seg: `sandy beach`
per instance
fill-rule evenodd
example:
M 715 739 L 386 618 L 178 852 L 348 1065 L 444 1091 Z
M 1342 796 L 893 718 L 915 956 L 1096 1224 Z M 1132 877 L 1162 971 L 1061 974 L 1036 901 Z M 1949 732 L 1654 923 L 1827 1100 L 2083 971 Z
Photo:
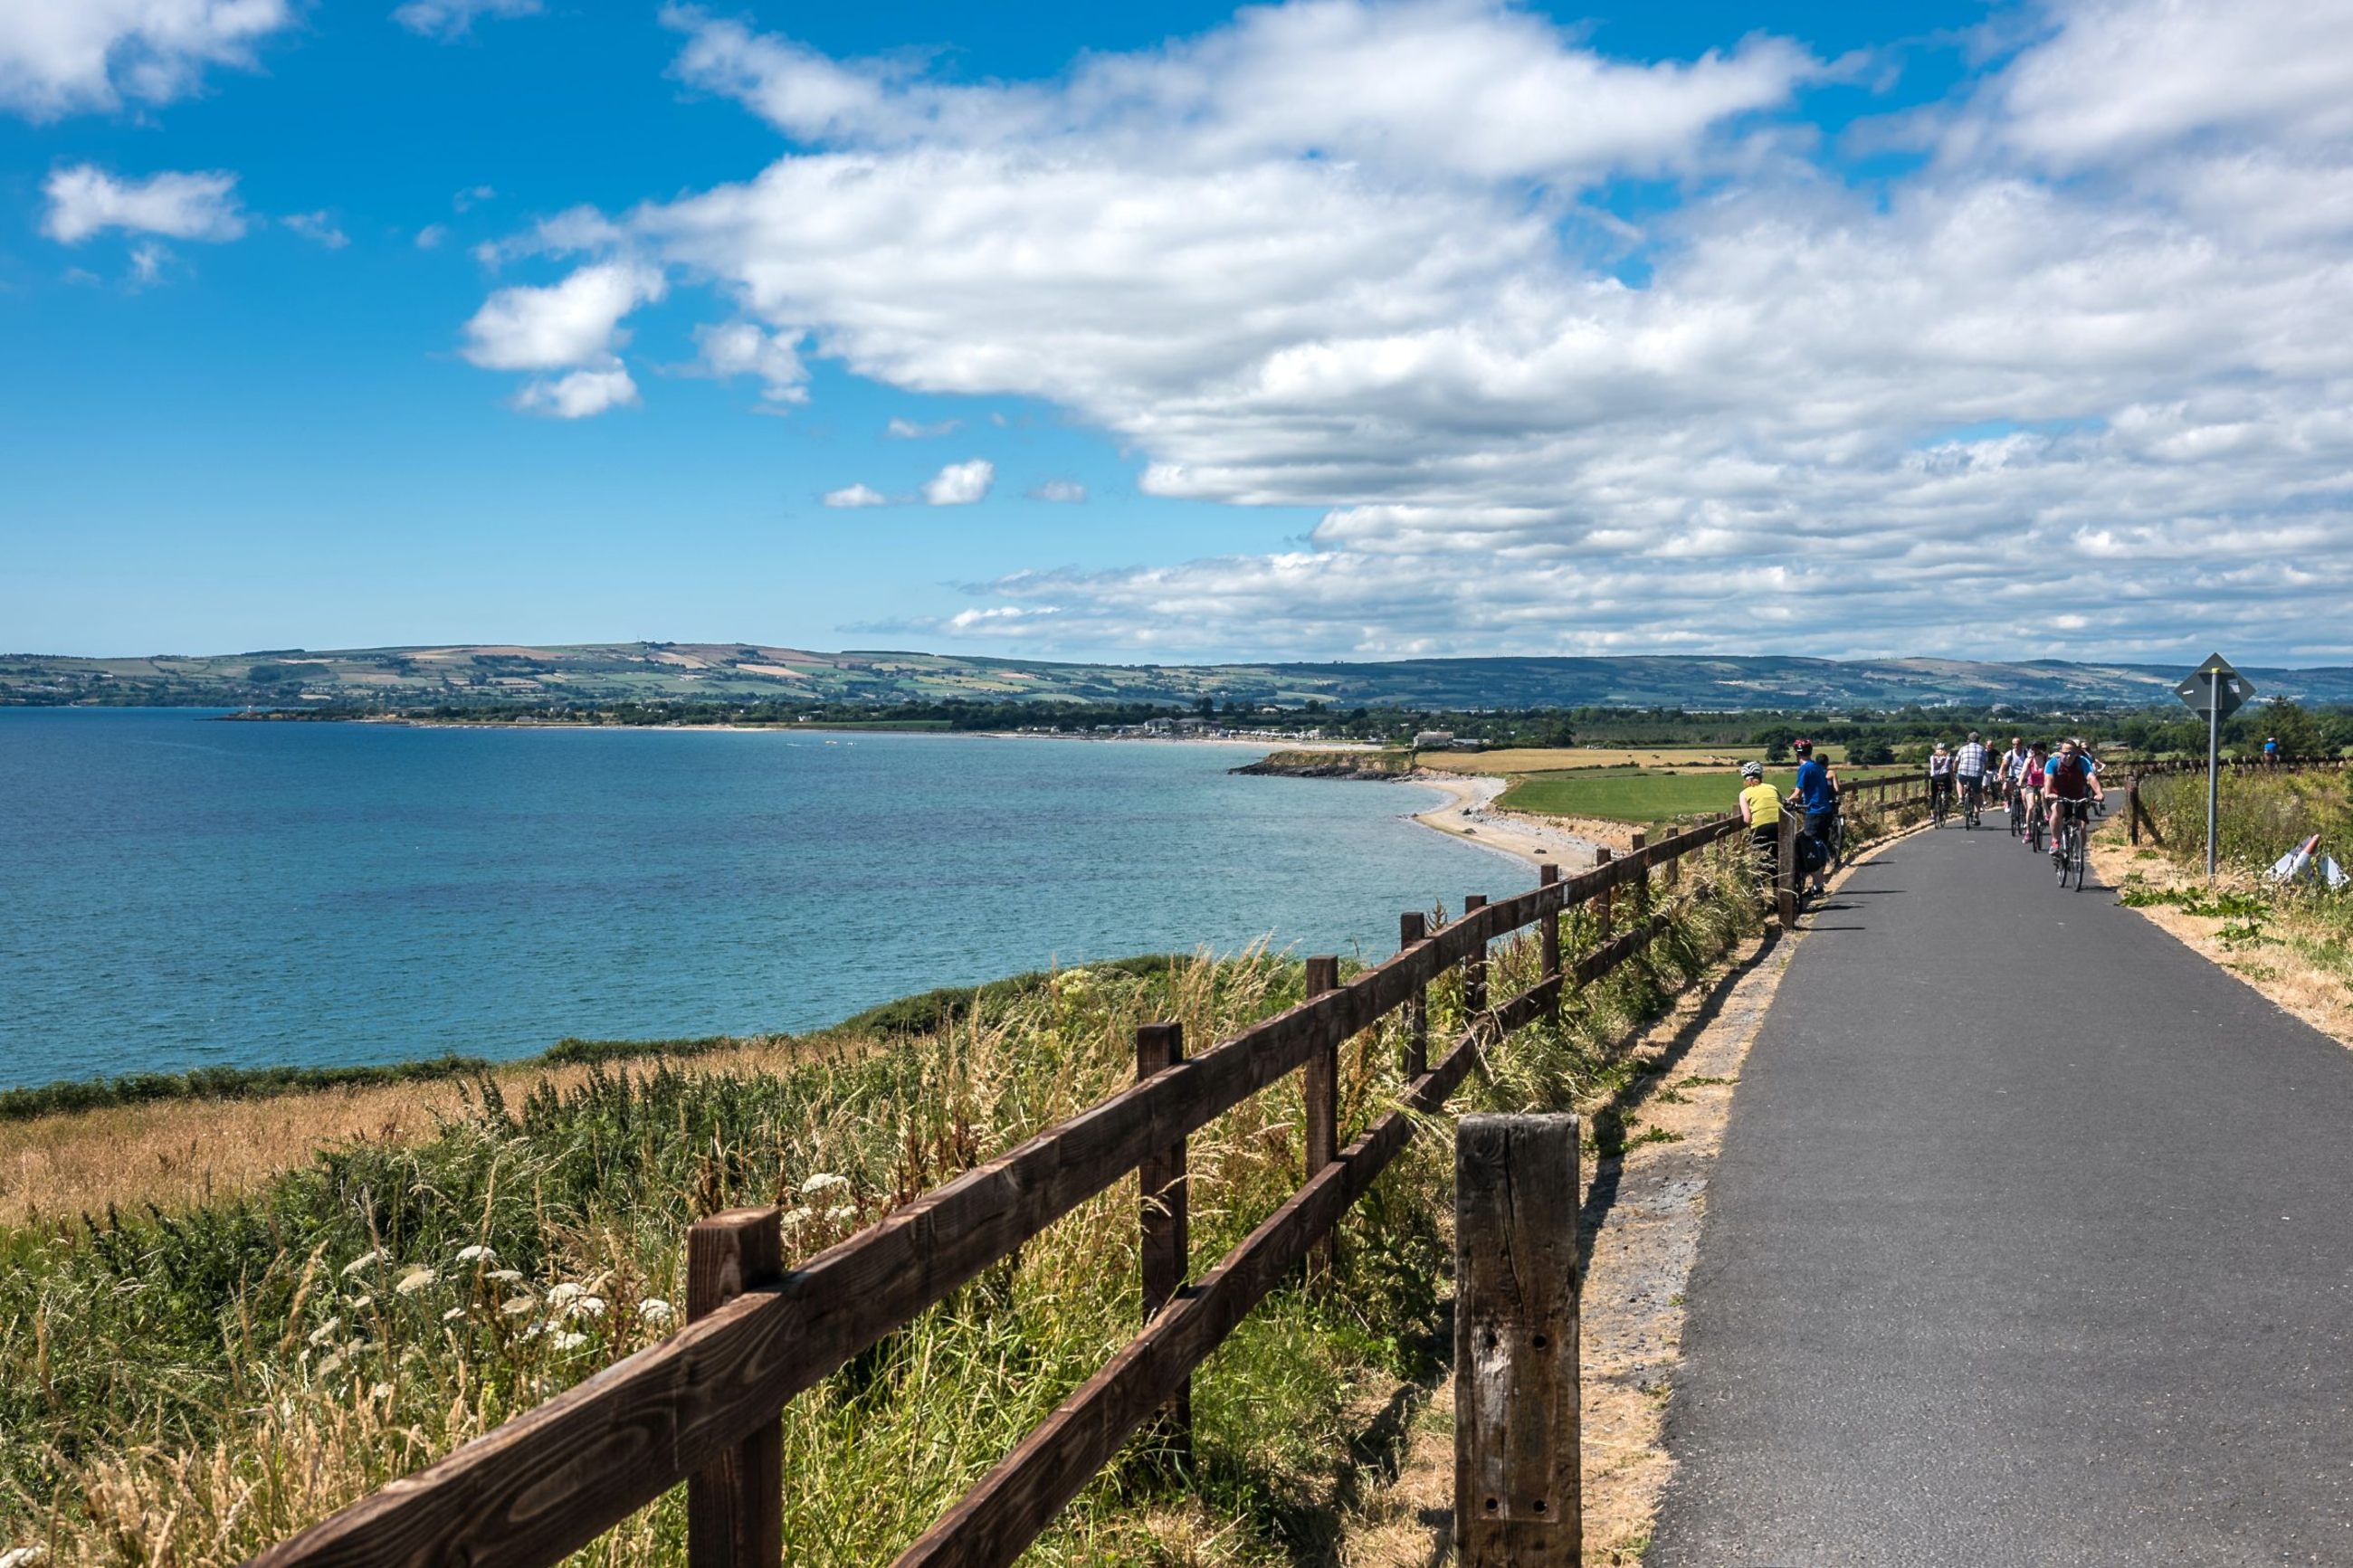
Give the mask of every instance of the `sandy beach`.
M 1609 840 L 1603 837 L 1586 837 L 1531 816 L 1497 810 L 1493 804 L 1510 782 L 1503 777 L 1424 771 L 1411 774 L 1404 781 L 1441 790 L 1451 798 L 1443 805 L 1416 815 L 1414 820 L 1425 826 L 1532 864 L 1555 863 L 1567 872 L 1592 865 L 1595 849 Z M 1612 848 L 1625 847 L 1622 837 Z

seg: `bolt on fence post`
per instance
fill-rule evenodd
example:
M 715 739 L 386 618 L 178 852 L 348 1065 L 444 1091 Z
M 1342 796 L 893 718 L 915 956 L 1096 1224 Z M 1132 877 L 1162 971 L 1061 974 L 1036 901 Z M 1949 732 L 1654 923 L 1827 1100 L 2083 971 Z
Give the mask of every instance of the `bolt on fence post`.
M 1466 1026 L 1487 1010 L 1487 979 L 1488 964 L 1487 943 L 1482 938 L 1463 960 L 1463 1008 L 1466 1017 Z M 1464 899 L 1463 920 L 1474 920 L 1489 902 L 1485 895 L 1471 894 Z
M 1142 1312 L 1147 1322 L 1176 1297 L 1185 1283 L 1189 1259 L 1189 1223 L 1186 1141 L 1181 1138 L 1146 1155 L 1139 1164 Z M 1146 1430 L 1146 1446 L 1176 1467 L 1189 1468 L 1192 1457 L 1191 1378 L 1188 1374 Z M 1142 1081 L 1185 1060 L 1182 1023 L 1158 1022 L 1139 1026 L 1135 1034 L 1137 1081 Z
M 1403 1076 L 1409 1082 L 1422 1076 L 1427 1070 L 1428 1012 L 1428 984 L 1417 983 L 1405 1005 L 1406 1035 Z M 1419 911 L 1406 911 L 1400 916 L 1400 951 L 1409 950 L 1427 939 L 1427 916 Z
M 778 1568 L 782 1561 L 782 1411 L 688 1479 L 688 1560 L 692 1568 Z M 779 1210 L 771 1207 L 729 1211 L 694 1222 L 689 1232 L 687 1314 L 690 1322 L 709 1316 L 747 1290 L 775 1283 L 783 1274 Z
M 1561 1016 L 1563 982 L 1561 973 L 1560 917 L 1556 907 L 1546 911 L 1540 919 L 1539 931 L 1542 979 L 1552 987 L 1545 1009 L 1547 1021 L 1557 1026 Z M 1559 881 L 1559 867 L 1547 861 L 1539 865 L 1539 887 L 1552 887 Z
M 1305 1178 L 1311 1180 L 1336 1159 L 1338 1148 L 1338 1051 L 1336 1040 L 1317 1047 L 1308 1059 L 1303 1072 L 1305 1157 Z M 1306 960 L 1305 991 L 1310 999 L 1339 988 L 1337 956 L 1313 956 Z M 1338 1262 L 1336 1230 L 1327 1234 L 1312 1247 L 1307 1268 L 1311 1284 L 1329 1279 Z
M 1579 1435 L 1578 1120 L 1573 1115 L 1471 1115 L 1460 1118 L 1456 1141 L 1456 1530 L 1460 1568 L 1575 1568 L 1582 1561 Z

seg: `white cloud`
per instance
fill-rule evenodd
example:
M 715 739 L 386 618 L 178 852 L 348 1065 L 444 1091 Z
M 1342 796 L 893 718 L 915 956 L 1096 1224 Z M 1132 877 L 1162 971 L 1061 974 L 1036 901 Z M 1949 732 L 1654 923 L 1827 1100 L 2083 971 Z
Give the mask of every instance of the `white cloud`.
M 704 364 L 712 374 L 723 378 L 752 374 L 764 382 L 764 399 L 773 404 L 799 404 L 807 402 L 808 372 L 797 349 L 802 334 L 797 330 L 770 333 L 754 323 L 741 321 L 697 328 L 695 335 Z
M 142 241 L 132 245 L 129 253 L 131 267 L 129 280 L 133 288 L 143 288 L 160 280 L 164 268 L 174 258 L 168 247 L 153 241 Z
M 543 227 L 530 244 L 610 264 L 638 255 L 711 283 L 730 316 L 799 334 L 856 374 L 910 392 L 1039 398 L 1141 455 L 1147 494 L 1319 513 L 1306 548 L 1096 573 L 1022 573 L 975 587 L 993 608 L 1053 609 L 1051 621 L 976 618 L 934 629 L 1184 656 L 1232 652 L 1610 651 L 1803 645 L 1808 650 L 2175 654 L 2185 633 L 2302 657 L 2353 659 L 2353 55 L 2344 7 L 2193 6 L 2178 0 L 2058 0 L 2026 45 L 1932 108 L 1936 157 L 1915 172 L 1857 182 L 1836 150 L 1775 117 L 1823 67 L 1800 46 L 1762 39 L 1680 66 L 1612 59 L 1525 12 L 1472 0 L 1255 7 L 1198 40 L 1085 60 L 1054 81 L 967 88 L 898 62 L 847 61 L 679 9 L 683 79 L 741 99 L 797 142 L 753 179 Z M 1595 184 L 1623 175 L 1674 183 L 1683 199 L 1633 224 L 1580 205 Z
M 483 18 L 512 18 L 540 14 L 544 9 L 541 0 L 411 0 L 394 10 L 391 18 L 397 24 L 421 36 L 449 42 L 468 35 L 476 20 Z
M 415 237 L 415 244 L 419 249 L 431 250 L 438 248 L 448 239 L 449 232 L 446 226 L 438 224 L 430 224 L 419 230 Z
M 1084 484 L 1076 480 L 1065 479 L 1050 479 L 1037 485 L 1029 492 L 1031 499 L 1052 503 L 1082 503 L 1088 500 L 1088 490 Z
M 517 395 L 513 405 L 521 411 L 565 419 L 586 418 L 617 406 L 635 405 L 639 400 L 638 388 L 626 369 L 617 361 L 575 371 L 558 378 L 538 378 L 526 384 Z
M 479 184 L 456 193 L 451 199 L 454 210 L 461 214 L 478 205 L 496 198 L 497 191 L 490 184 Z
M 220 171 L 158 174 L 143 181 L 123 180 L 88 163 L 54 170 L 43 186 L 48 203 L 42 231 L 58 242 L 73 246 L 109 227 L 188 240 L 216 242 L 233 240 L 244 235 L 248 224 L 234 194 L 237 174 Z
M 965 462 L 947 465 L 922 487 L 923 500 L 930 505 L 939 506 L 972 504 L 984 499 L 991 488 L 995 473 L 994 464 L 984 458 Z
M 126 98 L 153 103 L 166 102 L 194 90 L 207 65 L 251 68 L 253 44 L 290 24 L 291 13 L 286 0 L 0 0 L 0 106 L 37 121 L 51 120 L 73 111 L 117 109 Z
M 618 321 L 638 306 L 662 299 L 668 287 L 659 269 L 625 260 L 583 266 L 557 284 L 543 287 L 514 286 L 495 291 L 466 326 L 465 355 L 472 363 L 491 369 L 534 370 L 578 365 L 609 357 L 619 341 Z
M 891 504 L 888 497 L 862 483 L 856 484 L 827 492 L 822 498 L 823 504 L 828 508 L 849 509 L 878 507 Z
M 349 243 L 348 237 L 326 211 L 290 215 L 280 220 L 288 229 L 329 249 L 343 249 Z
M 887 424 L 886 434 L 893 438 L 911 439 L 932 438 L 952 434 L 961 426 L 961 421 L 952 418 L 931 424 L 922 424 L 894 416 Z

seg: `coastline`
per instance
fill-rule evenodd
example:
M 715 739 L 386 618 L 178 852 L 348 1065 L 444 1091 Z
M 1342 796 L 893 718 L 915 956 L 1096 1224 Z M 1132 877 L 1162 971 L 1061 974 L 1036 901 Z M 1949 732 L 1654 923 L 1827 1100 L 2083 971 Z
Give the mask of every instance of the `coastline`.
M 1418 770 L 1400 782 L 1437 789 L 1449 797 L 1444 804 L 1413 815 L 1412 819 L 1422 826 L 1531 865 L 1553 863 L 1567 870 L 1590 866 L 1600 842 L 1518 814 L 1495 810 L 1493 803 L 1509 784 L 1507 778 Z

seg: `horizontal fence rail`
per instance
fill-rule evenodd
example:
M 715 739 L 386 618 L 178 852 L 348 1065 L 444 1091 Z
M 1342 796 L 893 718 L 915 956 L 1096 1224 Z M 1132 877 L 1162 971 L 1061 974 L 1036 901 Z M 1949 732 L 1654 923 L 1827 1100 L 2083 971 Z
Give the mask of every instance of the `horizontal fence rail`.
M 794 1268 L 776 1268 L 775 1211 L 738 1211 L 699 1223 L 690 1256 L 700 1280 L 682 1330 L 255 1557 L 257 1568 L 375 1568 L 460 1562 L 480 1568 L 541 1568 L 582 1547 L 675 1487 L 693 1480 L 689 1556 L 697 1568 L 772 1568 L 779 1557 L 772 1434 L 785 1405 L 1133 1172 L 1144 1174 L 1146 1327 L 899 1558 L 900 1566 L 1009 1564 L 1140 1428 L 1183 1422 L 1189 1375 L 1255 1305 L 1332 1238 L 1342 1217 L 1455 1090 L 1488 1046 L 1541 1017 L 1556 1016 L 1565 990 L 1592 984 L 1641 953 L 1670 925 L 1670 910 L 1653 905 L 1651 871 L 1671 882 L 1681 859 L 1748 829 L 1732 816 L 1698 823 L 1565 877 L 1546 866 L 1538 887 L 1466 910 L 1442 927 L 1409 914 L 1399 952 L 1340 984 L 1329 960 L 1312 960 L 1308 998 L 1190 1058 L 1170 1025 L 1138 1041 L 1138 1082 L 914 1201 Z M 1303 1185 L 1200 1279 L 1182 1284 L 1183 1146 L 1188 1136 L 1291 1073 L 1328 1062 L 1339 1045 L 1396 1012 L 1407 1019 L 1406 1084 L 1398 1103 L 1344 1148 L 1314 1149 Z M 1451 972 L 1483 987 L 1490 942 L 1536 927 L 1545 973 L 1534 986 L 1494 1005 L 1466 983 L 1466 1025 L 1434 1063 L 1425 1064 L 1429 986 Z M 1852 807 L 1876 810 L 1925 799 L 1913 780 L 1883 779 L 1843 790 Z M 1599 944 L 1563 965 L 1557 923 L 1567 910 L 1592 906 Z

